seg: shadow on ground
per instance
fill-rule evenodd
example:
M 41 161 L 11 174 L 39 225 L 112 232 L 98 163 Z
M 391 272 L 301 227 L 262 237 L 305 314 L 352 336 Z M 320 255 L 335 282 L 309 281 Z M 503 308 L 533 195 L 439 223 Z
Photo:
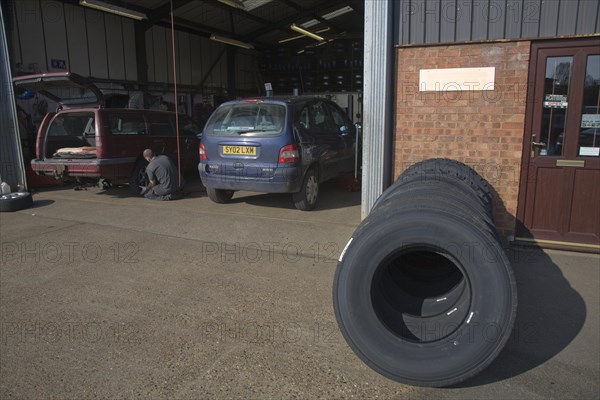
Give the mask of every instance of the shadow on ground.
M 515 326 L 504 349 L 492 364 L 479 374 L 467 381 L 455 386 L 459 388 L 480 386 L 514 377 L 540 366 L 554 357 L 566 348 L 577 336 L 583 327 L 587 314 L 586 305 L 581 295 L 572 287 L 559 268 L 541 248 L 533 246 L 506 245 L 506 253 L 511 263 L 517 284 L 518 304 Z M 492 188 L 495 216 L 505 215 L 515 219 L 506 209 L 497 192 Z M 487 340 L 493 340 L 492 336 Z
M 345 208 L 360 205 L 361 201 L 361 195 L 360 191 L 351 192 L 341 187 L 338 181 L 330 181 L 321 184 L 319 187 L 319 197 L 315 210 L 329 210 Z M 295 209 L 292 197 L 292 194 L 286 193 L 282 194 L 278 193 L 270 194 L 263 194 L 254 194 L 237 197 L 235 194 L 231 202 L 234 203 L 245 203 L 256 206 L 263 207 L 268 207 L 284 209 Z

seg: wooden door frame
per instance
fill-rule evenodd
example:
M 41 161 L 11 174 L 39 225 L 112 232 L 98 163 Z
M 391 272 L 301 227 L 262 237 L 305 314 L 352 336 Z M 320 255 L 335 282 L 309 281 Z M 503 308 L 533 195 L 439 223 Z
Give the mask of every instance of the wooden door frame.
M 580 38 L 543 40 L 532 42 L 530 50 L 530 56 L 526 100 L 525 120 L 523 138 L 522 158 L 519 185 L 515 232 L 515 238 L 523 239 L 524 238 L 529 242 L 530 235 L 526 235 L 527 229 L 525 225 L 525 221 L 527 198 L 527 187 L 530 180 L 529 174 L 531 159 L 531 147 L 534 118 L 536 104 L 535 99 L 537 86 L 536 77 L 540 60 L 538 56 L 539 50 L 550 49 L 565 49 L 598 45 L 598 37 L 592 38 Z M 549 247 L 569 249 L 582 247 L 587 249 L 588 245 L 578 245 L 573 242 L 573 248 L 566 243 L 547 241 L 539 241 L 542 242 L 548 242 Z M 531 242 L 536 243 L 535 239 L 531 237 Z M 595 248 L 598 246 L 591 246 Z

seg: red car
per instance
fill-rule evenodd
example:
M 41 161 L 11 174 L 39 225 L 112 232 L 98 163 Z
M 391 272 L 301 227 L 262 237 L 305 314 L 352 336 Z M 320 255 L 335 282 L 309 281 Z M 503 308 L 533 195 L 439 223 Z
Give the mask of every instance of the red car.
M 102 178 L 113 183 L 128 182 L 136 192 L 144 177 L 147 163 L 142 156 L 143 149 L 152 148 L 156 153 L 168 155 L 176 161 L 179 155 L 183 170 L 194 171 L 198 164 L 199 130 L 187 116 L 179 115 L 179 150 L 177 144 L 175 113 L 151 110 L 105 108 L 102 92 L 85 78 L 68 72 L 31 75 L 13 78 L 14 84 L 20 89 L 39 93 L 59 104 L 58 112 L 49 112 L 44 118 L 38 130 L 36 144 L 36 157 L 31 161 L 32 169 L 39 175 L 53 176 L 57 178 Z

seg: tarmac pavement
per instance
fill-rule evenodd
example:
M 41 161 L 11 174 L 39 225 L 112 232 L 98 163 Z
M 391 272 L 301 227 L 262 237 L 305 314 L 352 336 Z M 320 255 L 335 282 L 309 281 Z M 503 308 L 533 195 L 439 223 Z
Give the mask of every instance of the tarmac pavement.
M 71 185 L 35 192 L 33 208 L 0 215 L 0 398 L 285 398 L 537 399 L 558 398 L 596 399 L 600 394 L 600 344 L 599 329 L 600 257 L 592 255 L 518 248 L 510 249 L 519 290 L 519 309 L 515 330 L 504 351 L 487 370 L 457 387 L 436 389 L 410 387 L 385 379 L 363 364 L 346 345 L 337 327 L 331 304 L 331 287 L 338 256 L 360 220 L 360 193 L 350 193 L 330 183 L 323 186 L 318 208 L 310 213 L 295 210 L 289 195 L 236 193 L 231 204 L 212 204 L 196 181 L 191 181 L 191 193 L 182 200 L 156 203 L 131 194 L 126 186 L 103 190 L 93 187 L 75 191 Z

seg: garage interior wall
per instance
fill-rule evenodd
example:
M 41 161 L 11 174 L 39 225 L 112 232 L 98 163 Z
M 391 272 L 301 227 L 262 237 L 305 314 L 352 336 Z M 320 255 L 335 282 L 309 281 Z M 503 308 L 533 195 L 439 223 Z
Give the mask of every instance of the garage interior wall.
M 60 72 L 69 71 L 88 77 L 107 80 L 135 82 L 138 78 L 137 73 L 135 31 L 136 21 L 83 7 L 50 0 L 22 0 L 11 3 L 12 14 L 10 27 L 12 42 L 13 68 L 17 74 L 44 72 Z M 240 90 L 248 90 L 256 88 L 257 63 L 254 54 L 242 49 L 236 51 L 236 81 L 233 86 L 228 82 L 227 71 L 228 59 L 224 50 L 226 46 L 192 33 L 176 31 L 175 44 L 176 48 L 178 84 L 198 86 L 205 88 L 225 88 L 234 87 Z M 171 30 L 161 26 L 154 26 L 146 31 L 146 55 L 149 81 L 159 83 L 173 83 Z

